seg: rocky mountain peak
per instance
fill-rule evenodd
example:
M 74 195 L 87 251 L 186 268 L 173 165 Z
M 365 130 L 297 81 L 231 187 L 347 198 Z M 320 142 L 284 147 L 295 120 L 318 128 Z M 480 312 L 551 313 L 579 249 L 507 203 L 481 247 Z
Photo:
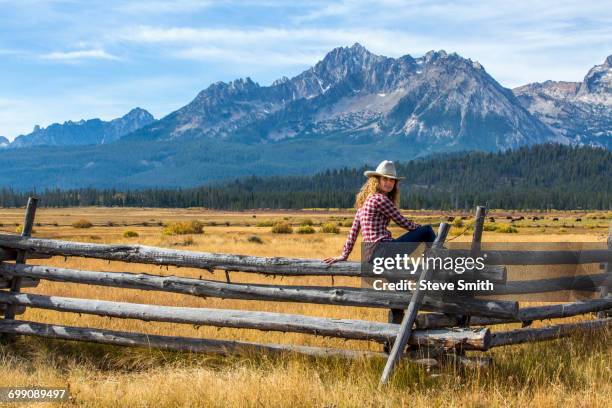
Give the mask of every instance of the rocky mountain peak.
M 559 136 L 564 138 L 570 143 L 587 144 L 612 147 L 612 56 L 608 56 L 603 64 L 594 66 L 586 75 L 582 82 L 550 81 L 529 84 L 513 89 L 521 104 Z
M 128 113 L 120 118 L 109 121 L 106 126 L 104 126 L 103 136 L 99 143 L 100 144 L 108 143 L 119 139 L 123 136 L 142 128 L 154 122 L 155 120 L 153 116 L 147 111 L 138 107 L 128 112 Z
M 279 86 L 286 83 L 290 81 L 288 77 L 284 76 L 282 76 L 282 77 L 272 82 L 271 86 Z
M 348 76 L 357 74 L 361 74 L 372 69 L 374 65 L 385 59 L 385 57 L 379 56 L 370 52 L 357 42 L 352 47 L 339 47 L 332 50 L 319 62 L 313 68 L 314 73 L 334 83 L 342 80 Z
M 250 77 L 245 77 L 247 78 L 240 78 L 233 81 L 232 81 L 228 84 L 230 89 L 241 90 L 251 89 L 260 87 L 259 86 L 259 85 L 253 81 Z
M 242 95 L 243 96 L 256 92 L 261 87 L 249 77 L 241 78 L 226 83 L 222 81 L 219 81 L 212 84 L 207 88 L 201 91 L 196 97 L 194 101 L 196 103 L 212 104 L 217 103 L 221 100 L 224 100 Z
M 149 123 L 155 120 L 153 116 L 147 111 L 146 110 L 139 107 L 136 107 L 131 110 L 125 115 L 120 119 L 129 120 L 131 120 L 148 121 Z
M 587 74 L 581 84 L 578 95 L 581 99 L 599 103 L 606 105 L 612 105 L 612 55 L 609 55 L 601 65 L 594 66 Z
M 132 109 L 123 117 L 127 117 L 141 115 L 146 115 L 151 114 L 147 111 L 139 107 L 136 107 Z
M 154 117 L 150 113 L 143 109 L 139 108 L 135 108 L 122 117 L 114 119 L 110 121 L 103 121 L 97 118 L 86 120 L 82 119 L 77 121 L 67 120 L 63 124 L 55 123 L 45 128 L 36 125 L 32 133 L 18 136 L 8 147 L 15 148 L 36 146 L 40 145 L 55 146 L 82 145 L 90 145 L 103 144 L 118 140 L 125 135 L 141 128 L 155 121 Z
M 576 82 L 558 81 L 547 80 L 541 83 L 533 83 L 514 88 L 513 91 L 516 95 L 526 95 L 533 94 L 545 95 L 554 98 L 567 98 L 574 97 L 578 91 L 580 84 Z
M 367 58 L 371 56 L 376 56 L 359 43 L 355 42 L 352 46 L 340 47 L 335 48 L 326 54 L 326 57 L 324 57 L 324 60 L 329 57 L 330 58 L 337 58 L 337 56 L 341 55 L 347 58 L 358 58 L 362 60 Z
M 396 59 L 374 54 L 360 44 L 356 43 L 349 47 L 339 47 L 332 50 L 312 67 L 292 78 L 283 77 L 273 82 L 271 86 L 261 87 L 249 78 L 235 80 L 229 83 L 218 82 L 201 91 L 191 103 L 169 115 L 150 129 L 154 134 L 143 137 L 173 139 L 180 137 L 224 139 L 269 143 L 297 137 L 324 137 L 346 133 L 354 137 L 372 137 L 379 138 L 400 136 L 420 144 L 433 143 L 442 146 L 460 145 L 464 142 L 479 146 L 511 147 L 526 143 L 533 143 L 550 136 L 550 132 L 544 125 L 528 114 L 509 90 L 502 87 L 477 63 L 445 50 L 431 51 L 416 59 L 407 54 Z M 481 122 L 495 127 L 496 136 L 492 138 Z
M 424 54 L 422 58 L 423 62 L 427 63 L 431 63 L 436 61 L 438 60 L 445 59 L 449 57 L 449 54 L 444 50 L 437 51 L 431 50 Z M 450 55 L 458 58 L 458 54 L 454 53 Z
M 357 57 L 363 60 L 376 55 L 372 53 L 358 42 L 356 42 L 350 47 L 343 48 L 348 52 L 348 53 L 355 57 Z

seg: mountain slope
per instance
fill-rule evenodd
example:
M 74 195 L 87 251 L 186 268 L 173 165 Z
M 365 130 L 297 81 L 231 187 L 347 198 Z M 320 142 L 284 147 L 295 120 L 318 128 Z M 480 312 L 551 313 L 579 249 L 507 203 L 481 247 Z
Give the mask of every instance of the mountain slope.
M 200 93 L 191 103 L 129 137 L 134 139 L 163 140 L 200 137 L 254 143 L 272 143 L 292 138 L 319 139 L 329 137 L 342 142 L 411 143 L 432 151 L 460 148 L 502 149 L 554 139 L 554 134 L 524 109 L 512 92 L 502 87 L 476 62 L 442 51 L 428 53 L 417 60 L 408 55 L 400 58 L 389 58 L 373 54 L 360 45 L 356 44 L 351 47 L 337 48 L 328 53 L 322 61 L 292 79 L 283 78 L 264 88 L 248 78 L 226 83 L 216 83 Z
M 225 83 L 219 82 L 200 92 L 193 101 L 176 111 L 112 142 L 94 137 L 97 144 L 60 146 L 33 146 L 18 158 L 7 149 L 0 150 L 0 186 L 72 188 L 82 186 L 133 188 L 195 186 L 214 180 L 227 180 L 247 175 L 301 174 L 359 163 L 377 163 L 383 159 L 404 161 L 434 153 L 473 150 L 495 151 L 547 142 L 572 143 L 583 140 L 568 132 L 560 131 L 574 116 L 561 117 L 558 128 L 525 101 L 534 91 L 513 93 L 496 82 L 479 63 L 444 51 L 430 52 L 419 58 L 408 56 L 389 58 L 373 54 L 358 44 L 351 47 L 336 48 L 315 65 L 291 79 L 284 77 L 267 86 L 261 86 L 248 78 Z M 571 109 L 580 101 L 589 108 L 603 106 L 602 115 L 589 111 L 590 124 L 599 121 L 602 134 L 591 133 L 579 137 L 609 140 L 609 117 L 604 104 L 610 94 L 606 67 L 595 67 L 585 78 L 584 85 L 564 85 L 549 92 L 571 95 Z
M 547 81 L 542 83 L 534 83 L 518 87 L 513 90 L 522 104 L 535 116 L 551 128 L 560 137 L 564 137 L 569 143 L 591 144 L 612 148 L 612 55 L 609 55 L 603 64 L 595 66 L 587 73 L 582 82 Z
M 153 122 L 154 118 L 150 113 L 143 109 L 135 108 L 122 117 L 106 122 L 99 119 L 81 120 L 77 122 L 69 121 L 62 123 L 64 124 L 55 123 L 45 128 L 35 127 L 32 133 L 18 136 L 8 147 L 11 148 L 20 148 L 44 145 L 49 146 L 91 145 L 111 143 L 119 139 L 123 136 Z

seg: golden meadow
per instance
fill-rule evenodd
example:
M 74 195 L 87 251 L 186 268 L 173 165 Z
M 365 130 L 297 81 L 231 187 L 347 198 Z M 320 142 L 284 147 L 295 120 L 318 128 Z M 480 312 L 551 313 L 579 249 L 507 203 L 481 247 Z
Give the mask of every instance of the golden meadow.
M 433 371 L 410 363 L 400 366 L 389 386 L 377 388 L 384 361 L 311 358 L 296 355 L 274 356 L 259 355 L 223 357 L 21 337 L 13 344 L 0 344 L 0 386 L 53 386 L 70 388 L 71 400 L 63 403 L 43 403 L 39 406 L 143 407 L 206 406 L 231 407 L 256 406 L 330 407 L 367 406 L 379 407 L 408 406 L 546 406 L 605 407 L 612 397 L 612 351 L 609 332 L 595 336 L 586 335 L 547 342 L 499 348 L 490 352 L 495 362 L 489 369 L 464 371 L 451 366 Z M 354 213 L 346 210 L 260 211 L 228 212 L 197 209 L 87 208 L 39 209 L 37 213 L 33 237 L 100 243 L 129 243 L 197 251 L 320 259 L 339 254 Z M 320 305 L 195 298 L 183 295 L 42 281 L 38 288 L 27 288 L 25 292 L 62 296 L 165 305 L 270 311 L 336 318 L 386 321 L 386 310 Z M 377 343 L 317 337 L 312 335 L 146 322 L 28 309 L 21 319 L 78 326 L 167 335 L 241 340 L 265 343 L 283 343 L 381 351 Z M 606 241 L 612 212 L 513 212 L 491 210 L 482 241 L 587 242 Z M 27 263 L 91 270 L 122 271 L 225 280 L 225 274 L 186 268 L 163 267 L 88 259 L 56 257 Z M 436 224 L 454 216 L 450 239 L 464 231 L 455 241 L 470 241 L 469 223 L 473 214 L 427 211 L 403 211 L 406 216 L 418 222 Z M 232 282 L 332 285 L 330 277 L 273 278 L 250 274 L 231 273 Z M 0 231 L 15 233 L 23 219 L 24 209 L 0 209 Z M 334 278 L 334 285 L 359 286 L 357 278 Z M 359 240 L 350 259 L 359 260 Z M 493 330 L 506 330 L 520 325 L 493 326 Z M 392 224 L 391 231 L 395 237 L 404 231 Z M 580 316 L 564 320 L 575 321 L 586 318 Z M 524 218 L 512 223 L 507 217 Z M 535 328 L 547 322 L 535 322 Z

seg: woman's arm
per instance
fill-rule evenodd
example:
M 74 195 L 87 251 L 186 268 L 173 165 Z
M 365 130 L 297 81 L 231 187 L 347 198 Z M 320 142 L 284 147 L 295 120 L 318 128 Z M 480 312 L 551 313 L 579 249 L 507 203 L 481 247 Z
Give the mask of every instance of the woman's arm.
M 353 248 L 359 233 L 360 229 L 360 219 L 358 213 L 356 213 L 355 217 L 350 230 L 347 238 L 345 242 L 341 256 L 342 259 L 346 260 L 351 252 Z
M 412 221 L 407 219 L 403 216 L 401 214 L 392 201 L 387 196 L 382 194 L 378 194 L 377 202 L 379 211 L 380 211 L 385 215 L 391 218 L 400 226 L 410 231 L 419 228 L 420 224 L 415 223 Z

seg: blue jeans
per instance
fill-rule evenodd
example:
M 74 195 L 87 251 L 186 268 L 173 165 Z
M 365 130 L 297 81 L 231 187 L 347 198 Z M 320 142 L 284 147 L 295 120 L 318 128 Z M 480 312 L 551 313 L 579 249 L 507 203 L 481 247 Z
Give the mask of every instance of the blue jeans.
M 408 231 L 402 235 L 392 240 L 395 242 L 432 242 L 435 240 L 436 236 L 431 225 L 423 225 L 418 228 L 412 231 Z
M 436 238 L 436 236 L 431 225 L 423 225 L 413 231 L 408 231 L 400 236 L 389 241 L 388 242 L 415 243 L 412 245 L 402 245 L 402 250 L 410 254 L 423 242 L 432 243 Z M 398 250 L 397 246 L 390 247 L 390 246 L 385 247 L 383 242 L 383 248 L 379 247 L 375 251 L 376 256 L 394 256 L 392 252 Z

